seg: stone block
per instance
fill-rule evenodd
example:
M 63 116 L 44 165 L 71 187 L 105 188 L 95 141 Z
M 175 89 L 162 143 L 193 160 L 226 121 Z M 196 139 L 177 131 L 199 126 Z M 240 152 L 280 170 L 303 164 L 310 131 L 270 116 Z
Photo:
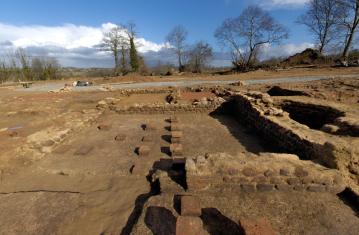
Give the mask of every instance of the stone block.
M 172 131 L 182 131 L 183 128 L 181 124 L 175 123 L 171 123 L 171 128 L 170 126 L 171 130 Z
M 112 124 L 101 124 L 97 126 L 98 130 L 102 131 L 106 131 L 110 130 L 112 126 L 110 125 Z
M 188 196 L 186 195 L 181 197 L 181 215 L 184 216 L 193 216 L 197 217 L 201 216 L 201 209 L 200 202 L 198 198 L 194 196 Z
M 123 141 L 126 139 L 126 135 L 122 134 L 117 134 L 119 135 L 116 135 L 114 139 L 116 140 L 114 141 L 120 141 L 118 142 Z
M 275 190 L 274 189 L 274 185 L 272 184 L 260 183 L 258 184 L 257 185 L 257 190 L 261 192 L 266 192 Z
M 138 155 L 141 156 L 148 156 L 150 152 L 150 147 L 146 145 L 141 145 L 143 146 L 138 147 L 137 152 L 138 150 Z
M 208 188 L 210 184 L 210 179 L 202 179 L 198 177 L 188 177 L 187 175 L 187 185 L 189 190 L 195 191 L 199 191 L 204 190 Z
M 256 171 L 257 170 L 251 167 L 247 167 L 243 169 L 242 172 L 243 175 L 248 177 L 252 177 L 257 175 L 259 173 Z
M 313 185 L 309 185 L 307 189 L 308 191 L 313 192 L 323 192 L 327 189 L 326 188 L 324 185 L 314 184 Z
M 179 123 L 179 118 L 176 116 L 172 116 L 174 117 L 170 117 L 169 121 L 172 123 Z
M 251 183 L 253 184 L 247 183 L 249 184 L 242 184 L 241 187 L 244 192 L 255 192 L 256 190 L 255 184 Z
M 172 138 L 182 138 L 183 136 L 183 132 L 181 131 L 172 131 L 171 134 Z
M 153 123 L 147 123 L 144 125 L 144 129 L 147 131 L 152 130 L 156 130 L 157 129 L 155 124 Z
M 303 167 L 296 167 L 295 170 L 294 174 L 296 175 L 294 176 L 301 177 L 305 177 L 309 175 L 308 171 L 304 170 Z
M 182 156 L 183 154 L 183 148 L 181 144 L 171 144 L 170 147 L 171 156 L 175 157 L 176 156 Z
M 288 178 L 287 181 L 288 184 L 291 185 L 295 185 L 300 184 L 300 180 L 297 178 Z
M 279 191 L 287 192 L 293 190 L 293 186 L 291 186 L 287 184 L 283 183 L 284 184 L 277 184 L 276 187 Z
M 91 145 L 84 145 L 86 146 L 82 146 L 76 150 L 74 154 L 77 155 L 86 155 L 92 151 L 94 147 Z
M 180 216 L 177 218 L 176 225 L 176 235 L 204 235 L 205 233 L 203 228 L 203 224 L 202 220 L 198 217 L 184 216 Z
M 291 175 L 290 174 L 290 173 L 289 169 L 283 168 L 281 169 L 280 170 L 280 175 L 287 176 Z
M 181 138 L 177 138 L 171 137 L 171 143 L 174 144 L 180 144 L 181 142 Z
M 276 234 L 272 227 L 267 219 L 262 218 L 260 219 L 255 219 L 257 220 L 251 219 L 241 219 L 239 222 L 240 226 L 243 228 L 244 232 L 245 235 L 274 235 Z

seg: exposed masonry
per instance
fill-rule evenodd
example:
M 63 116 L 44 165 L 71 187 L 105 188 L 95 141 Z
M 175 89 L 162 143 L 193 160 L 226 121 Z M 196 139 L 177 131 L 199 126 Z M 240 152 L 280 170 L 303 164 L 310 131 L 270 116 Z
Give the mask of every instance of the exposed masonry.
M 186 162 L 186 178 L 189 191 L 199 193 L 227 193 L 250 192 L 289 191 L 302 191 L 339 193 L 345 190 L 345 186 L 344 181 L 337 171 L 320 166 L 309 161 L 301 161 L 296 155 L 282 154 L 273 154 L 269 153 L 265 154 L 248 156 L 246 155 L 233 156 L 223 153 L 209 154 L 205 156 L 199 156 L 192 158 L 188 158 Z
M 286 152 L 295 154 L 304 159 L 309 159 L 328 167 L 340 170 L 347 180 L 351 188 L 359 190 L 357 184 L 359 180 L 359 155 L 358 148 L 352 143 L 335 135 L 330 135 L 320 130 L 311 129 L 307 126 L 300 123 L 290 118 L 289 113 L 283 111 L 281 108 L 275 107 L 272 99 L 266 94 L 258 92 L 248 92 L 244 93 L 240 92 L 232 96 L 231 107 L 231 114 L 235 116 L 239 122 L 251 127 L 267 141 L 271 143 Z M 339 117 L 334 121 L 337 122 L 344 117 Z M 340 113 L 340 116 L 346 116 L 346 113 Z
M 339 138 L 327 136 L 324 132 L 312 130 L 305 126 L 293 120 L 289 116 L 289 114 L 281 109 L 275 107 L 269 102 L 264 94 L 251 92 L 253 93 L 237 93 L 233 98 L 232 104 L 233 106 L 233 114 L 240 121 L 255 129 L 257 132 L 280 148 L 291 153 L 294 153 L 304 159 L 318 160 L 320 163 L 333 168 L 339 167 L 339 160 L 336 151 L 337 149 L 340 153 L 340 160 L 346 159 L 348 162 L 351 158 L 350 154 L 345 155 L 345 153 L 350 153 L 350 146 L 346 146 L 343 142 L 337 143 L 338 139 Z

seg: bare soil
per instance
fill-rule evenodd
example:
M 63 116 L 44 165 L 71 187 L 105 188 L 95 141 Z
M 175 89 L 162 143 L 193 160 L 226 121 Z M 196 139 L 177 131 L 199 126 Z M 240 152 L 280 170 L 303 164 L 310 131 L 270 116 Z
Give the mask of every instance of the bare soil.
M 17 91 L 6 88 L 0 88 L 0 234 L 128 234 L 128 230 L 135 234 L 151 234 L 151 228 L 146 226 L 145 219 L 148 207 L 152 205 L 171 207 L 172 199 L 157 199 L 151 195 L 151 188 L 147 178 L 155 162 L 161 159 L 169 159 L 169 124 L 166 120 L 170 115 L 120 115 L 108 110 L 102 111 L 96 109 L 97 103 L 107 97 L 120 98 L 119 105 L 126 106 L 142 104 L 165 103 L 166 94 L 147 94 L 124 96 L 117 91 L 111 92 L 83 92 L 53 93 Z M 237 223 L 240 218 L 250 216 L 264 216 L 269 219 L 274 229 L 281 234 L 355 234 L 359 223 L 358 213 L 337 196 L 324 194 L 306 194 L 273 194 L 241 195 L 228 201 L 227 197 L 202 197 L 201 201 L 206 208 L 215 208 L 231 222 Z M 225 152 L 229 154 L 271 152 L 276 150 L 250 130 L 229 116 L 189 113 L 177 115 L 183 124 L 184 136 L 183 143 L 185 156 L 193 156 L 210 152 Z M 281 84 L 281 87 L 308 92 L 309 96 L 320 100 L 327 100 L 359 110 L 359 79 L 332 79 L 322 81 L 293 84 Z M 131 77 L 95 80 L 99 83 L 153 81 L 191 79 L 248 79 L 298 76 L 355 74 L 359 72 L 358 68 L 339 69 L 331 68 L 319 68 L 282 71 L 258 71 L 240 75 L 185 77 Z M 182 92 L 183 100 L 190 103 L 194 100 L 214 96 L 210 93 Z M 143 145 L 149 145 L 151 150 L 149 157 L 139 157 L 135 149 Z M 237 88 L 243 89 L 267 91 L 272 86 L 262 85 Z M 155 130 L 150 131 L 142 129 L 145 123 L 153 123 Z M 154 141 L 149 144 L 142 141 L 144 136 L 150 136 Z M 108 127 L 99 131 L 99 125 Z M 51 143 L 51 139 L 56 139 L 55 143 Z

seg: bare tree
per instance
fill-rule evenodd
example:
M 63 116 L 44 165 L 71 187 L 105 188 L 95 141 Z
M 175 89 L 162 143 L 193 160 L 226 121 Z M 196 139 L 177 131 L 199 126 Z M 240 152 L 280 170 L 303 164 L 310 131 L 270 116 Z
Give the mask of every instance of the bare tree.
M 308 8 L 307 12 L 299 17 L 298 23 L 305 25 L 309 30 L 309 31 L 313 33 L 318 45 L 318 49 L 321 54 L 325 50 L 326 46 L 334 40 L 338 38 L 337 27 L 339 23 L 343 16 L 343 13 L 340 1 L 336 0 L 311 0 L 308 4 Z
M 115 75 L 118 75 L 120 65 L 119 61 L 120 61 L 119 56 L 121 53 L 121 71 L 124 73 L 126 69 L 126 51 L 128 50 L 129 46 L 129 41 L 127 37 L 126 36 L 125 30 L 123 27 L 119 26 L 114 26 L 109 32 L 105 32 L 103 36 L 102 42 L 100 45 L 100 49 L 104 51 L 111 52 L 114 58 L 115 66 Z
M 178 59 L 178 68 L 181 73 L 184 69 L 183 63 L 183 59 L 185 52 L 186 44 L 186 40 L 188 33 L 184 27 L 179 25 L 175 27 L 174 27 L 171 32 L 167 35 L 166 40 L 168 42 L 173 46 Z
M 60 76 L 60 66 L 58 62 L 55 58 L 45 57 L 33 57 L 31 61 L 31 69 L 33 76 L 34 80 L 51 80 L 58 79 Z
M 342 3 L 343 11 L 345 14 L 343 18 L 342 19 L 341 25 L 345 28 L 346 32 L 344 45 L 344 49 L 342 55 L 344 62 L 344 64 L 347 64 L 348 59 L 350 50 L 359 24 L 359 0 L 342 0 L 341 3 Z
M 20 70 L 21 78 L 24 80 L 33 80 L 33 76 L 30 64 L 30 58 L 27 54 L 23 48 L 20 48 L 15 51 L 15 57 L 18 61 L 20 66 Z
M 262 46 L 266 44 L 278 44 L 284 39 L 288 38 L 288 31 L 280 24 L 275 21 L 267 12 L 256 6 L 250 6 L 245 9 L 239 17 L 235 18 L 226 19 L 219 28 L 215 31 L 215 36 L 222 45 L 229 47 L 232 53 L 232 62 L 238 70 L 245 70 L 252 66 L 258 58 Z
M 213 55 L 212 51 L 212 47 L 206 42 L 202 41 L 198 42 L 197 42 L 190 51 L 189 54 L 190 58 L 190 62 L 192 66 L 193 70 L 193 72 L 200 73 L 202 72 L 202 70 L 212 56 Z

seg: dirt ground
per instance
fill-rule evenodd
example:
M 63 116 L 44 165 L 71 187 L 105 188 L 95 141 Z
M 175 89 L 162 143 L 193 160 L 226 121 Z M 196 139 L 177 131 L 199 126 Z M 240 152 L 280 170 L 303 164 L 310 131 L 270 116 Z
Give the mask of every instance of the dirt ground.
M 152 234 L 144 222 L 148 207 L 155 205 L 170 204 L 171 199 L 158 200 L 151 195 L 150 186 L 147 177 L 155 162 L 161 159 L 169 159 L 169 123 L 165 121 L 170 115 L 121 115 L 108 110 L 102 111 L 95 108 L 98 102 L 108 97 L 120 99 L 119 106 L 129 106 L 137 104 L 165 103 L 166 94 L 146 94 L 123 96 L 119 91 L 107 92 L 80 92 L 58 93 L 15 91 L 0 87 L 0 234 L 128 234 L 128 230 L 135 234 Z M 270 219 L 273 228 L 281 234 L 356 234 L 359 222 L 358 213 L 336 196 L 324 194 L 291 195 L 287 194 L 261 194 L 257 195 L 239 195 L 230 201 L 221 197 L 202 197 L 201 201 L 205 207 L 211 208 L 215 206 L 223 216 L 236 223 L 239 218 L 252 215 L 265 216 Z M 230 154 L 272 152 L 276 150 L 230 116 L 189 113 L 177 115 L 183 123 L 184 137 L 183 141 L 184 155 L 189 156 L 214 152 L 226 152 Z M 359 110 L 359 79 L 332 79 L 322 81 L 291 84 L 281 84 L 281 87 L 307 92 L 310 97 L 337 102 Z M 199 77 L 203 79 L 238 79 L 269 78 L 285 76 L 336 75 L 359 73 L 359 69 L 302 69 L 294 73 L 290 71 L 267 72 L 261 71 L 238 75 Z M 144 136 L 153 140 L 149 157 L 139 157 L 135 149 L 145 144 L 142 140 Z M 212 94 L 204 93 L 183 93 L 184 100 L 189 103 L 196 99 L 211 96 Z M 271 88 L 265 84 L 238 88 L 266 91 Z M 145 77 L 135 81 L 157 81 L 165 78 L 155 77 Z M 145 123 L 153 123 L 156 129 L 151 131 L 142 129 Z M 117 78 L 109 80 L 96 80 L 96 82 L 119 82 L 127 79 Z M 131 224 L 134 218 L 139 221 L 138 226 Z M 182 77 L 172 77 L 164 79 L 173 80 L 182 79 Z M 142 205 L 140 213 L 138 213 L 138 205 Z

